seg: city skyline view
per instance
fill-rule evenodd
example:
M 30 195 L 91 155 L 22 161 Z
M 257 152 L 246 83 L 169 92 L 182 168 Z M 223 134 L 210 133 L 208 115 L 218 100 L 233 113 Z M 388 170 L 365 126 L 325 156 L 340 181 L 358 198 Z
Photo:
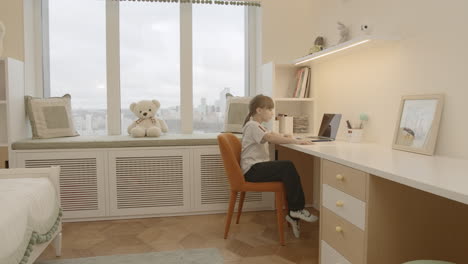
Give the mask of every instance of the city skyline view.
M 193 133 L 202 133 L 219 132 L 223 130 L 226 102 L 226 94 L 230 92 L 230 88 L 226 87 L 218 92 L 219 98 L 212 104 L 208 104 L 206 98 L 201 98 L 200 103 L 194 107 L 193 118 Z M 75 128 L 80 135 L 107 135 L 107 113 L 106 109 L 72 109 Z M 179 107 L 162 107 L 157 111 L 157 116 L 165 121 L 169 128 L 168 133 L 181 133 L 181 128 Z M 127 128 L 132 122 L 138 119 L 132 111 L 128 108 L 121 108 L 121 135 L 127 135 Z
M 181 84 L 180 79 L 181 50 L 180 43 L 180 4 L 159 2 L 124 2 L 119 2 L 119 80 L 121 115 L 121 131 L 125 136 L 127 127 L 135 118 L 128 108 L 131 103 L 143 100 L 158 100 L 162 104 L 158 115 L 168 123 L 171 133 L 179 133 L 181 128 L 180 111 Z M 49 0 L 49 18 L 50 96 L 62 96 L 67 93 L 71 95 L 74 121 L 79 132 L 84 135 L 96 135 L 107 134 L 106 114 L 108 93 L 107 78 L 107 58 L 106 51 L 109 45 L 106 41 L 106 8 L 105 1 L 88 0 Z M 192 5 L 192 76 L 191 93 L 193 97 L 193 129 L 195 133 L 218 132 L 222 130 L 224 114 L 220 107 L 224 101 L 219 98 L 223 90 L 227 89 L 235 96 L 245 96 L 245 65 L 246 61 L 245 46 L 245 9 L 236 6 Z

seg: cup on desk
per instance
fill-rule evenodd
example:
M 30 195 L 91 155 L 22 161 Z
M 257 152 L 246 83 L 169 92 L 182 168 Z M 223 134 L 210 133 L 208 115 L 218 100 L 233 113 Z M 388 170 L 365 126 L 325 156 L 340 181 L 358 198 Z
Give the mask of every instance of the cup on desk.
M 347 134 L 348 140 L 349 142 L 358 143 L 362 141 L 363 131 L 363 129 L 347 129 Z
M 273 120 L 273 126 L 272 131 L 276 133 L 280 133 L 280 129 L 279 120 Z
M 293 117 L 291 116 L 282 116 L 280 117 L 279 118 L 279 132 L 283 134 L 293 135 Z

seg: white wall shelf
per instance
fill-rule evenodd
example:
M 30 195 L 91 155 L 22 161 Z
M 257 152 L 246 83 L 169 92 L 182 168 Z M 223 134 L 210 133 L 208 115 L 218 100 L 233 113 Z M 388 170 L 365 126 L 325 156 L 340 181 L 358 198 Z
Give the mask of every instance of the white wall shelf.
M 290 97 L 291 93 L 297 82 L 296 76 L 298 70 L 302 68 L 302 66 L 296 66 L 292 64 L 275 64 L 274 61 L 263 65 L 261 69 L 261 75 L 262 85 L 258 92 L 272 97 L 275 102 L 275 115 L 280 114 L 284 114 L 297 117 L 302 116 L 307 116 L 309 125 L 307 133 L 314 133 L 314 123 L 316 103 L 314 91 L 313 92 L 312 86 L 309 94 L 310 98 L 298 98 Z
M 362 35 L 364 36 L 359 36 L 347 41 L 331 47 L 325 49 L 319 52 L 314 53 L 297 59 L 293 61 L 293 64 L 298 66 L 300 65 L 304 66 L 306 64 L 327 56 L 333 54 L 346 50 L 350 48 L 358 46 L 362 46 L 381 41 L 385 41 L 398 40 L 398 38 L 390 36 L 382 36 Z

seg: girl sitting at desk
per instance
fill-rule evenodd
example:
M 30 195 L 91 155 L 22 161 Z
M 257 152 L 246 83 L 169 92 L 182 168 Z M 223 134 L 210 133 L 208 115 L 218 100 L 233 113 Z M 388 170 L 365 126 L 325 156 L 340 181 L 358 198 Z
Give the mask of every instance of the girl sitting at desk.
M 262 95 L 257 95 L 249 102 L 249 113 L 246 118 L 244 123 L 243 130 L 241 160 L 241 167 L 245 176 L 246 181 L 253 182 L 263 182 L 280 181 L 284 183 L 289 210 L 286 220 L 292 225 L 294 235 L 298 238 L 300 234 L 299 225 L 299 219 L 309 222 L 315 222 L 318 218 L 305 209 L 305 200 L 300 178 L 293 163 L 285 160 L 277 161 L 270 161 L 269 156 L 267 142 L 275 144 L 299 144 L 303 145 L 314 144 L 309 141 L 295 139 L 290 136 L 285 136 L 269 131 L 261 124 L 272 119 L 273 115 L 274 102 L 270 97 Z

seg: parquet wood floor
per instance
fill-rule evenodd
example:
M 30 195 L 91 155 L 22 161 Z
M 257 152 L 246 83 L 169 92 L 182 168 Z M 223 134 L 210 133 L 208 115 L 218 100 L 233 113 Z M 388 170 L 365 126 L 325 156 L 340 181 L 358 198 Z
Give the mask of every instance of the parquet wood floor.
M 219 214 L 195 216 L 166 217 L 123 220 L 68 223 L 63 223 L 63 240 L 62 259 L 123 254 L 142 253 L 156 251 L 168 251 L 192 248 L 219 248 L 223 255 L 226 264 L 260 264 L 264 263 L 273 264 L 291 263 L 318 264 L 318 223 L 310 223 L 302 222 L 301 238 L 295 239 L 290 228 L 286 228 L 286 246 L 280 246 L 278 240 L 275 211 L 264 211 L 262 212 L 244 212 L 241 217 L 240 224 L 236 225 L 234 216 L 228 239 L 223 239 L 225 214 Z M 49 246 L 39 259 L 56 259 L 53 248 Z

